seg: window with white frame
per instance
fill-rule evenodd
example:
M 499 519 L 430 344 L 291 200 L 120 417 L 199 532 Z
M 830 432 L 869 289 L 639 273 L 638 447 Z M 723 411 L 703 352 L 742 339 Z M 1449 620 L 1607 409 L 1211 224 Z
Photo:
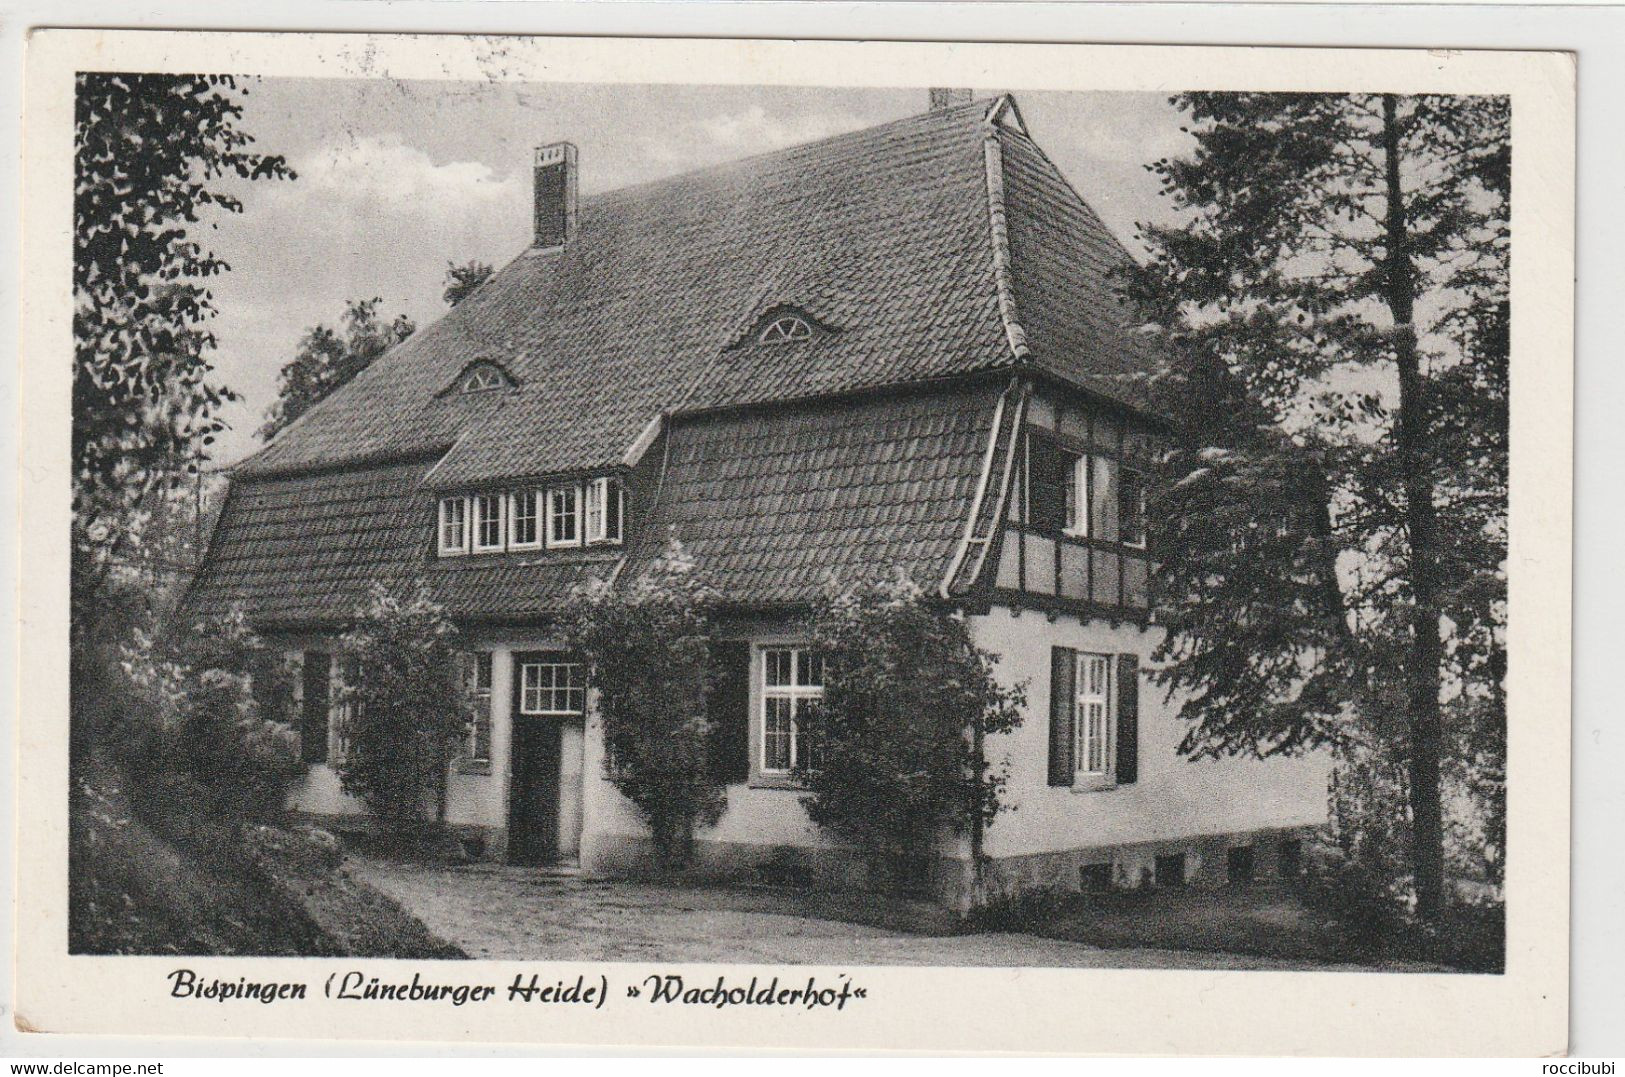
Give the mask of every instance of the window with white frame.
M 473 551 L 478 552 L 489 552 L 504 548 L 504 510 L 505 498 L 498 493 L 476 495 L 473 499 Z
M 1075 759 L 1077 772 L 1082 775 L 1109 776 L 1113 756 L 1112 663 L 1109 655 L 1079 653 L 1076 657 L 1076 688 L 1077 704 L 1075 725 L 1076 745 Z
M 507 381 L 499 370 L 488 364 L 474 366 L 465 376 L 461 386 L 462 393 L 477 393 L 501 389 L 507 385 Z
M 811 327 L 803 318 L 793 315 L 785 315 L 777 318 L 764 328 L 758 338 L 760 343 L 766 344 L 810 339 L 812 335 Z
M 1147 538 L 1147 509 L 1146 476 L 1139 470 L 1122 465 L 1118 474 L 1118 526 L 1120 539 L 1124 544 L 1138 548 L 1145 549 Z
M 1065 532 L 1071 535 L 1102 540 L 1117 540 L 1119 512 L 1115 499 L 1119 496 L 1118 466 L 1114 460 L 1103 456 L 1081 455 L 1071 458 L 1070 467 L 1065 477 Z
M 584 515 L 585 539 L 587 543 L 616 543 L 621 541 L 622 535 L 621 521 L 623 512 L 623 489 L 619 478 L 604 477 L 592 481 L 585 487 Z
M 509 514 L 510 526 L 509 547 L 516 549 L 535 548 L 539 546 L 541 537 L 539 516 L 540 496 L 537 490 L 524 490 L 511 495 Z
M 468 513 L 467 498 L 459 497 L 441 498 L 439 505 L 439 552 L 443 555 L 454 555 L 468 552 L 469 544 Z
M 548 497 L 547 543 L 549 547 L 572 547 L 581 545 L 580 486 L 573 485 L 553 487 L 549 490 Z
M 585 712 L 585 681 L 581 663 L 567 661 L 562 658 L 521 662 L 519 666 L 520 712 L 525 715 L 554 716 L 578 716 Z
M 473 712 L 468 744 L 468 758 L 471 762 L 488 763 L 491 757 L 492 703 L 493 677 L 493 653 L 481 651 L 468 655 L 466 668 L 471 707 Z
M 356 713 L 356 705 L 351 698 L 351 692 L 357 684 L 358 670 L 354 659 L 347 657 L 331 663 L 329 675 L 329 742 L 328 763 L 333 766 L 347 760 L 352 738 L 352 726 Z
M 806 715 L 821 703 L 824 692 L 823 656 L 808 647 L 764 647 L 762 654 L 761 731 L 760 772 L 769 775 L 786 775 L 799 765 L 813 765 L 802 730 Z

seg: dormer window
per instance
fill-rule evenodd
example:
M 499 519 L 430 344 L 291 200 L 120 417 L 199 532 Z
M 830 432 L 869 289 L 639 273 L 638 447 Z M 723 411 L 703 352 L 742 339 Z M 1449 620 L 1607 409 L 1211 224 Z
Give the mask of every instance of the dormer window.
M 500 369 L 489 363 L 479 363 L 470 368 L 463 376 L 459 388 L 461 393 L 470 394 L 493 391 L 507 388 L 510 383 Z
M 449 556 L 620 545 L 624 541 L 626 501 L 623 479 L 617 476 L 602 476 L 541 486 L 440 497 L 437 502 L 436 535 L 439 556 Z
M 786 314 L 776 318 L 763 329 L 758 338 L 759 343 L 767 344 L 811 339 L 813 334 L 811 327 L 806 320 L 796 315 Z

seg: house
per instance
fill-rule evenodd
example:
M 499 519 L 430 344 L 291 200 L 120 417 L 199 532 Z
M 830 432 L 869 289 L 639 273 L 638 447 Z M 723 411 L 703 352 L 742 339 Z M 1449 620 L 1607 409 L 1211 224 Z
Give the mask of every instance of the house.
M 1179 757 L 1176 711 L 1143 678 L 1157 632 L 1148 615 L 1144 468 L 1160 423 L 1146 408 L 1147 343 L 1124 325 L 1108 277 L 1128 255 L 1029 135 L 1015 100 L 936 91 L 930 111 L 888 124 L 588 198 L 577 198 L 578 152 L 567 143 L 536 150 L 533 244 L 476 292 L 321 402 L 238 468 L 188 608 L 204 615 L 239 603 L 296 664 L 308 775 L 293 806 L 318 814 L 355 813 L 331 766 L 344 749 L 344 715 L 330 704 L 333 641 L 375 580 L 398 586 L 422 578 L 472 639 L 481 717 L 449 781 L 445 817 L 494 857 L 628 873 L 649 862 L 652 844 L 634 811 L 606 779 L 582 669 L 549 632 L 549 614 L 574 587 L 593 577 L 628 578 L 675 533 L 728 603 L 717 659 L 727 674 L 713 704 L 730 780 L 726 814 L 697 838 L 699 863 L 716 871 L 782 870 L 831 883 L 858 881 L 855 859 L 809 823 L 789 772 L 798 755 L 796 712 L 822 690 L 795 623 L 832 571 L 847 581 L 903 569 L 959 606 L 1009 682 L 1027 682 L 1031 710 L 1020 729 L 987 745 L 1010 760 L 1009 802 L 983 841 L 995 877 L 1012 886 L 1223 883 L 1292 865 L 1299 833 L 1325 818 L 1324 764 L 1314 759 L 1191 763 Z M 965 901 L 970 851 L 945 848 L 930 877 L 946 900 Z

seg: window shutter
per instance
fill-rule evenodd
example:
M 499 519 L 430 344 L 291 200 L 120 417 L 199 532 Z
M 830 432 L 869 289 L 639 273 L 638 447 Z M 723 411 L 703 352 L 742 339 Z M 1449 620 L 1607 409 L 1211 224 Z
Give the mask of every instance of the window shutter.
M 1070 648 L 1053 646 L 1052 651 L 1048 781 L 1051 786 L 1071 786 L 1074 779 L 1074 726 L 1076 707 L 1076 652 Z
M 1117 658 L 1116 684 L 1117 690 L 1117 727 L 1116 784 L 1131 784 L 1137 781 L 1138 759 L 1138 656 L 1134 654 L 1119 654 Z
M 328 754 L 329 686 L 331 656 L 325 651 L 307 651 L 304 656 L 302 677 L 303 681 L 301 735 L 301 758 L 306 763 L 326 763 Z
M 749 708 L 750 644 L 744 641 L 714 641 L 711 645 L 712 684 L 707 706 L 709 719 L 713 725 L 710 746 L 710 764 L 713 778 L 724 783 L 745 781 L 749 775 Z

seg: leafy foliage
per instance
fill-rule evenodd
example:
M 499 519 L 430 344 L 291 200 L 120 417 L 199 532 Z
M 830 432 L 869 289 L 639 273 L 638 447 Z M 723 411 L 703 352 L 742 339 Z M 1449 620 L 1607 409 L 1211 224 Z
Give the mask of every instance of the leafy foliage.
M 873 870 L 896 886 L 905 885 L 945 834 L 979 834 L 1000 812 L 1006 771 L 985 758 L 984 737 L 1018 727 L 1025 702 L 1025 687 L 1005 688 L 993 676 L 995 656 L 976 647 L 962 618 L 930 599 L 914 580 L 900 572 L 894 579 L 827 594 L 814 614 L 812 639 L 824 657 L 825 685 L 823 705 L 805 712 L 801 733 L 807 746 L 796 773 L 812 794 L 803 800 L 813 821 L 865 850 Z
M 377 315 L 381 297 L 349 301 L 342 317 L 342 333 L 322 323 L 310 328 L 300 342 L 295 358 L 283 366 L 279 375 L 279 397 L 268 410 L 266 421 L 258 433 L 266 441 L 372 364 L 380 356 L 415 332 L 415 324 L 404 313 L 387 322 Z
M 233 77 L 84 72 L 76 77 L 74 185 L 74 373 L 71 444 L 74 487 L 74 608 L 76 625 L 82 625 L 97 612 L 96 594 L 134 536 L 143 502 L 180 482 L 222 428 L 217 409 L 234 394 L 212 381 L 208 353 L 216 341 L 205 326 L 216 310 L 206 281 L 230 268 L 195 239 L 192 228 L 213 213 L 241 213 L 242 202 L 222 189 L 222 181 L 294 178 L 282 157 L 252 152 L 253 139 L 238 125 L 247 88 Z
M 341 637 L 339 701 L 350 715 L 345 735 L 346 751 L 337 765 L 344 791 L 363 799 L 375 816 L 394 831 L 411 834 L 438 820 L 448 767 L 471 722 L 457 629 L 421 583 L 410 594 L 398 594 L 376 582 L 353 627 Z
M 1288 751 L 1319 744 L 1374 746 L 1405 762 L 1413 889 L 1423 917 L 1438 917 L 1444 901 L 1442 794 L 1447 700 L 1496 711 L 1505 625 L 1509 108 L 1506 98 L 1374 95 L 1191 93 L 1172 99 L 1190 118 L 1191 154 L 1152 165 L 1181 215 L 1181 224 L 1142 229 L 1151 258 L 1131 276 L 1129 291 L 1147 320 L 1162 330 L 1175 361 L 1160 386 L 1169 412 L 1187 420 L 1158 480 L 1160 616 L 1170 629 L 1157 655 L 1170 690 L 1185 690 L 1186 750 L 1198 754 Z M 1486 722 L 1481 746 L 1493 753 L 1504 707 Z
M 709 692 L 711 612 L 717 597 L 697 574 L 693 561 L 675 537 L 641 576 L 614 587 L 601 580 L 575 592 L 560 621 L 568 645 L 588 664 L 606 749 L 606 775 L 647 821 L 662 864 L 676 868 L 689 862 L 695 829 L 715 824 L 726 804 L 723 786 L 714 776 L 709 753 L 712 728 L 706 705 Z
M 443 298 L 448 306 L 454 307 L 474 292 L 494 273 L 492 265 L 475 260 L 459 265 L 448 261 Z

